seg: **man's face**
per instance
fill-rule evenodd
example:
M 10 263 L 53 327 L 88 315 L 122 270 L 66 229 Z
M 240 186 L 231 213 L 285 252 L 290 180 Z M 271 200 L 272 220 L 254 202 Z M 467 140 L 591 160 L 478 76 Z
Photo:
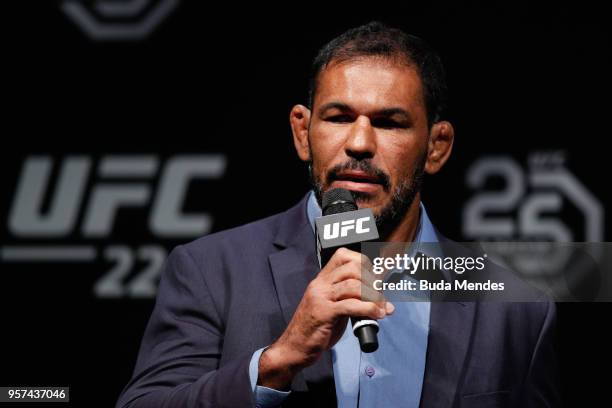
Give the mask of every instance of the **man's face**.
M 311 116 L 308 135 L 312 178 L 320 202 L 322 193 L 332 188 L 344 188 L 353 192 L 359 207 L 370 207 L 379 219 L 402 217 L 418 192 L 427 151 L 429 132 L 421 82 L 416 69 L 386 59 L 369 57 L 340 63 L 332 63 L 320 73 Z

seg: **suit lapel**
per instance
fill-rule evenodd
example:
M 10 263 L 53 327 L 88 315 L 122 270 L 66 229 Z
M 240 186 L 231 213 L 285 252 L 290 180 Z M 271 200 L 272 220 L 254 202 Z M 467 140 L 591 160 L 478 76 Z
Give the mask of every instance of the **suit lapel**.
M 477 303 L 473 302 L 435 301 L 431 303 L 430 316 L 430 322 L 424 379 L 420 404 L 420 408 L 435 407 L 452 407 L 455 401 L 459 386 L 463 379 L 466 363 L 466 359 L 469 352 L 475 316 L 477 309 Z M 445 244 L 444 249 L 455 248 L 451 241 L 436 231 L 440 243 Z M 447 255 L 459 255 L 453 253 Z
M 283 317 L 286 323 L 290 321 L 310 281 L 315 278 L 318 272 L 318 263 L 316 255 L 313 234 L 310 225 L 307 224 L 294 234 L 294 244 L 268 256 L 274 281 L 282 310 Z
M 316 254 L 314 233 L 307 217 L 306 209 L 307 195 L 298 205 L 287 211 L 280 221 L 278 230 L 275 240 L 275 246 L 280 250 L 268 256 L 271 270 L 284 321 L 288 325 L 310 281 L 315 278 L 319 271 L 318 261 Z M 294 380 L 291 388 L 296 391 L 305 391 L 332 387 L 332 392 L 335 398 L 331 352 L 325 352 L 317 362 L 303 370 Z
M 461 303 L 457 302 L 431 302 L 430 322 L 424 379 L 420 407 L 453 407 L 455 396 L 464 373 L 464 368 L 470 342 L 476 305 L 474 302 Z

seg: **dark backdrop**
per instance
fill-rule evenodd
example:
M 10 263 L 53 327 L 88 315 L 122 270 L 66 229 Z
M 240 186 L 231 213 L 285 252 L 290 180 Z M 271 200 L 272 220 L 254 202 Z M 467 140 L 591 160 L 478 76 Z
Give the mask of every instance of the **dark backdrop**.
M 433 222 L 444 233 L 454 239 L 555 239 L 609 241 L 609 113 L 610 32 L 605 13 L 580 2 L 570 6 L 519 5 L 511 1 L 495 5 L 423 2 L 315 4 L 241 5 L 179 0 L 175 9 L 164 15 L 164 1 L 150 0 L 144 9 L 111 17 L 96 8 L 102 1 L 75 1 L 98 22 L 98 36 L 86 33 L 66 8 L 71 1 L 4 1 L 2 63 L 2 162 L 0 204 L 2 257 L 0 261 L 1 385 L 69 385 L 73 406 L 110 407 L 131 375 L 143 329 L 151 312 L 160 260 L 172 247 L 206 233 L 239 225 L 286 209 L 302 197 L 308 188 L 305 169 L 295 154 L 287 121 L 291 105 L 305 101 L 308 66 L 318 47 L 347 28 L 378 18 L 427 39 L 443 55 L 452 96 L 448 118 L 455 124 L 457 135 L 452 158 L 440 175 L 426 180 L 423 198 Z M 609 304 L 572 304 L 559 304 L 559 352 L 566 406 L 590 406 L 609 399 L 605 381 L 610 363 Z M 70 174 L 85 181 L 73 221 L 52 232 L 17 216 L 20 182 L 27 191 L 26 169 L 46 164 L 40 213 L 51 210 L 53 194 L 62 177 L 62 167 L 71 161 L 84 164 Z M 186 215 L 209 214 L 211 227 L 163 234 L 150 226 L 156 198 L 170 193 L 160 185 L 165 176 L 193 155 L 198 163 L 220 164 L 217 174 L 200 173 L 186 181 L 186 196 L 179 206 Z M 141 203 L 124 206 L 96 234 L 86 229 L 91 207 L 109 189 L 125 191 L 147 190 Z M 534 196 L 552 194 L 561 204 L 542 210 L 534 225 L 543 220 L 558 225 L 565 234 L 539 236 L 518 224 L 522 207 Z M 12 250 L 26 246 L 40 248 L 76 246 L 93 252 L 86 260 L 20 260 L 10 256 Z M 497 198 L 496 204 L 485 204 L 479 214 L 504 219 L 513 225 L 512 231 L 488 230 L 463 215 L 490 195 Z M 98 167 L 111 157 L 131 161 L 139 158 L 154 164 L 146 174 L 106 174 Z M 163 17 L 137 40 L 122 28 L 139 27 L 153 14 Z M 557 185 L 535 185 L 531 177 L 538 172 L 562 174 Z M 478 173 L 484 181 L 477 186 L 467 181 Z M 506 163 L 502 173 L 495 173 L 495 164 Z M 510 195 L 510 186 L 519 186 L 517 196 Z

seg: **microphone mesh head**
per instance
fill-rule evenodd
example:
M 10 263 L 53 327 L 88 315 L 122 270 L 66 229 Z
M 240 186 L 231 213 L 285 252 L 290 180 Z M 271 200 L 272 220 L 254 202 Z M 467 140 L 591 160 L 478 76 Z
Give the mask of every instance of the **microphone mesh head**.
M 352 194 L 349 190 L 341 188 L 335 188 L 324 193 L 322 200 L 322 214 L 325 216 L 344 212 L 353 211 L 358 209 Z

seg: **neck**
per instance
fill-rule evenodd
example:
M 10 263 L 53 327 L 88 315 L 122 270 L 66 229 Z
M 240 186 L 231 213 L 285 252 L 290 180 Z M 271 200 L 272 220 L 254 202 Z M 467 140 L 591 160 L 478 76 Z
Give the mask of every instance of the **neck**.
M 420 193 L 416 193 L 414 199 L 402 220 L 398 224 L 384 239 L 387 242 L 411 242 L 415 239 L 420 216 Z

